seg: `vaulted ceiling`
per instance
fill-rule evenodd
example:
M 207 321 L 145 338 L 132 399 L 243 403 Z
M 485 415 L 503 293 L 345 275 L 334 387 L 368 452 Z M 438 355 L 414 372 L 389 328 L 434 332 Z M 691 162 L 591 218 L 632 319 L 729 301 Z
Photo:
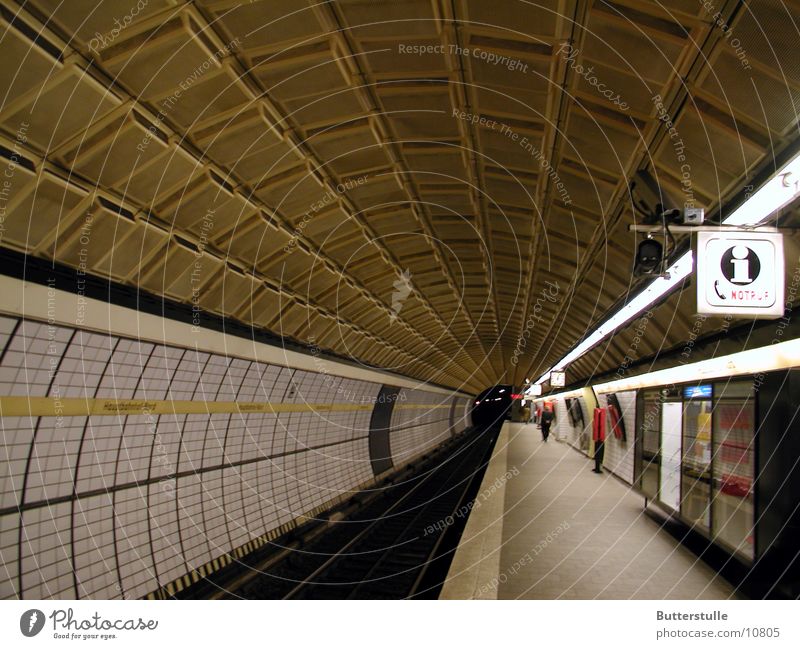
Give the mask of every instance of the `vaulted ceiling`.
M 663 185 L 711 211 L 724 203 L 796 136 L 800 75 L 797 51 L 800 4 L 795 0 L 550 0 L 263 1 L 77 0 L 3 1 L 0 25 L 0 141 L 8 170 L 0 245 L 62 263 L 391 370 L 475 392 L 495 382 L 520 382 L 559 358 L 632 286 L 630 269 L 635 243 L 627 181 L 636 169 L 650 167 Z M 664 304 L 639 353 L 674 345 L 691 329 L 690 310 L 674 299 Z M 578 375 L 609 368 L 613 354 L 579 361 Z

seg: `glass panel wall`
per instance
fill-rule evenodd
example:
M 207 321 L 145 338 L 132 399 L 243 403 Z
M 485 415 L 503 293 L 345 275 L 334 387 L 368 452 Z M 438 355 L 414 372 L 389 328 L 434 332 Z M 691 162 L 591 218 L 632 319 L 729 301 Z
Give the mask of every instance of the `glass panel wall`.
M 662 403 L 661 432 L 661 467 L 659 497 L 660 501 L 678 512 L 680 507 L 681 497 L 681 458 L 682 416 L 683 410 L 681 402 L 674 401 Z
M 668 388 L 642 390 L 638 401 L 640 405 L 636 466 L 641 491 L 647 498 L 656 500 L 678 511 L 684 521 L 743 558 L 754 559 L 755 502 L 754 495 L 755 469 L 755 398 L 752 381 L 733 381 Z
M 644 392 L 643 400 L 642 427 L 641 431 L 642 439 L 641 489 L 645 496 L 652 499 L 657 497 L 659 484 L 661 420 L 661 405 L 662 399 L 658 389 Z
M 715 538 L 722 541 L 732 549 L 751 559 L 754 555 L 754 502 L 755 446 L 754 442 L 755 420 L 754 398 L 747 396 L 733 396 L 734 390 L 719 391 L 721 398 L 716 400 L 713 419 L 713 499 L 712 503 L 713 519 L 712 531 Z
M 711 434 L 712 404 L 711 399 L 695 399 L 684 402 L 683 454 L 682 463 L 682 491 L 681 514 L 686 521 L 701 528 L 706 532 L 710 529 L 711 519 L 710 503 L 711 493 Z

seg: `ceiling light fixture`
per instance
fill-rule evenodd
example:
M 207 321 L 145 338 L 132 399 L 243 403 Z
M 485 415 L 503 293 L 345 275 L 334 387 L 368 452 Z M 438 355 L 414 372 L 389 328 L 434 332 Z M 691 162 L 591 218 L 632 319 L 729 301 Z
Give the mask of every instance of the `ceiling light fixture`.
M 693 269 L 693 253 L 687 250 L 667 271 L 668 277 L 659 277 L 652 281 L 650 285 L 601 324 L 587 337 L 565 356 L 538 378 L 535 384 L 540 385 L 547 381 L 552 370 L 564 370 L 568 365 L 587 352 L 615 330 L 633 320 L 670 292 L 690 275 Z M 798 153 L 728 217 L 723 220 L 722 224 L 728 226 L 755 227 L 795 199 L 800 191 L 800 153 Z

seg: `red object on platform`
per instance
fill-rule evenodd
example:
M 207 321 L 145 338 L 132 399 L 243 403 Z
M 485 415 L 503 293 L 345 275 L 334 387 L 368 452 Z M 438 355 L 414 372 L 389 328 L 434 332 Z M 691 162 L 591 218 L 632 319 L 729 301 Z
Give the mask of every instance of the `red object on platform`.
M 621 415 L 617 408 L 612 404 L 607 405 L 611 426 L 611 431 L 617 439 L 622 439 L 624 436 L 624 432 L 621 420 Z
M 606 408 L 595 408 L 593 418 L 593 441 L 598 442 L 604 442 L 606 435 Z

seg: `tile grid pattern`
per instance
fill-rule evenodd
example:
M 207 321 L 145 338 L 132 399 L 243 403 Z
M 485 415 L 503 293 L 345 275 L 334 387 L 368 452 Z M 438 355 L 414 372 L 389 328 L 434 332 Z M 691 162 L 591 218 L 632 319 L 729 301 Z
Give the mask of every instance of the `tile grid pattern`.
M 2 417 L 0 447 L 0 558 L 0 598 L 139 598 L 355 489 L 372 479 L 368 445 L 370 410 L 265 414 L 155 415 L 151 414 L 69 417 Z M 0 317 L 0 395 L 63 398 L 92 398 L 360 404 L 374 403 L 380 384 L 290 368 L 19 319 Z M 400 404 L 419 404 L 419 408 L 396 409 L 392 423 L 393 459 L 397 467 L 466 427 L 469 400 L 409 389 Z M 451 408 L 428 408 L 458 401 L 450 419 Z
M 604 450 L 603 467 L 612 472 L 626 482 L 632 485 L 634 478 L 634 437 L 636 422 L 636 391 L 616 392 L 626 432 L 626 441 L 618 440 L 610 431 L 610 424 Z M 608 407 L 608 397 L 604 394 L 599 394 L 598 400 L 601 407 Z

